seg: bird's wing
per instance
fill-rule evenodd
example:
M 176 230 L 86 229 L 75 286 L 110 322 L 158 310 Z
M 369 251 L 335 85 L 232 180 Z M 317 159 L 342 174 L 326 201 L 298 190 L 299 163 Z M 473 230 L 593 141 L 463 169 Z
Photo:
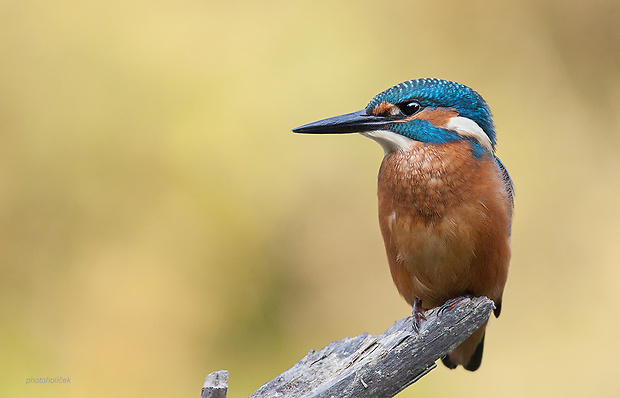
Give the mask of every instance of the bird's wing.
M 510 202 L 511 208 L 511 215 L 512 217 L 512 212 L 514 208 L 514 196 L 515 192 L 513 183 L 511 178 L 506 168 L 499 158 L 495 155 L 495 162 L 501 174 L 502 179 L 507 190 Z

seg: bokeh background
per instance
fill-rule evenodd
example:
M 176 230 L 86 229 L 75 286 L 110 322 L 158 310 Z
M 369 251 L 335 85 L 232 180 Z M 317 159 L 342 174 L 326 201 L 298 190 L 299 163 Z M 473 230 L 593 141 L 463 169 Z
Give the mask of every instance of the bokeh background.
M 358 136 L 296 136 L 289 131 L 300 124 L 362 108 L 377 93 L 402 81 L 419 77 L 439 77 L 469 84 L 486 98 L 494 112 L 499 138 L 498 154 L 510 170 L 517 188 L 512 265 L 501 318 L 490 323 L 482 368 L 475 373 L 439 367 L 399 396 L 619 397 L 620 239 L 620 4 L 617 0 L 473 1 L 402 2 L 126 0 L 55 1 L 5 0 L 0 5 L 0 395 L 8 397 L 145 397 L 198 396 L 205 374 L 222 368 L 231 371 L 229 397 L 246 396 L 308 353 L 346 336 L 380 332 L 411 311 L 392 287 L 376 216 L 376 176 L 383 152 L 377 144 Z M 25 385 L 28 377 L 71 377 L 70 384 Z

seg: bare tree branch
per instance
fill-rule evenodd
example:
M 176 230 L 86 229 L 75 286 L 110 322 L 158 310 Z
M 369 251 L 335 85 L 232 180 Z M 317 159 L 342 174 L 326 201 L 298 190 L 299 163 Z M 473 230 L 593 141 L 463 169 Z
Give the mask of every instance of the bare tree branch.
M 450 308 L 435 308 L 426 312 L 426 321 L 422 321 L 419 335 L 412 331 L 411 317 L 401 319 L 380 335 L 370 335 L 366 333 L 355 337 L 333 342 L 318 352 L 312 350 L 294 366 L 266 384 L 250 396 L 251 398 L 282 397 L 300 398 L 331 397 L 383 398 L 392 397 L 413 383 L 436 367 L 435 362 L 455 348 L 485 322 L 494 306 L 493 302 L 484 296 L 476 298 L 465 298 Z M 202 398 L 215 398 L 220 396 L 204 395 L 204 388 Z
M 225 370 L 221 370 L 209 374 L 206 378 L 201 392 L 201 398 L 226 398 L 228 386 L 228 377 L 229 373 Z

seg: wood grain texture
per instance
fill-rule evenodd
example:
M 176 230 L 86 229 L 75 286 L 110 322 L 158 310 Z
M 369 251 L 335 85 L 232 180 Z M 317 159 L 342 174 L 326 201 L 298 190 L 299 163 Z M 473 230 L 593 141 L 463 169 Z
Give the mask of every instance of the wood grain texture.
M 226 398 L 228 386 L 228 379 L 229 373 L 225 370 L 221 370 L 209 374 L 205 379 L 201 393 L 201 398 Z
M 436 367 L 435 362 L 455 348 L 487 320 L 494 306 L 493 302 L 484 296 L 475 298 L 465 298 L 451 308 L 436 308 L 426 311 L 427 320 L 422 322 L 419 336 L 413 332 L 411 326 L 411 317 L 401 319 L 380 335 L 370 335 L 366 333 L 355 337 L 333 342 L 318 352 L 313 350 L 290 369 L 265 384 L 249 397 L 253 398 L 280 397 L 304 398 L 325 397 L 392 397 L 413 383 Z

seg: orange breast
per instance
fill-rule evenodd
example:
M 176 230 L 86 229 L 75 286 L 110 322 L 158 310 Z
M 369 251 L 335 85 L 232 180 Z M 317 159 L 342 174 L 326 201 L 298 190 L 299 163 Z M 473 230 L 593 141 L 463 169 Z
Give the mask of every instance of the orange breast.
M 455 142 L 441 145 L 416 144 L 407 152 L 398 151 L 387 154 L 382 163 L 378 181 L 379 219 L 393 280 L 400 293 L 410 305 L 419 298 L 424 309 L 443 304 L 447 299 L 467 294 L 485 295 L 496 301 L 501 298 L 507 275 L 510 256 L 509 236 L 510 222 L 510 200 L 492 156 L 487 154 L 478 159 L 474 159 L 469 142 Z

